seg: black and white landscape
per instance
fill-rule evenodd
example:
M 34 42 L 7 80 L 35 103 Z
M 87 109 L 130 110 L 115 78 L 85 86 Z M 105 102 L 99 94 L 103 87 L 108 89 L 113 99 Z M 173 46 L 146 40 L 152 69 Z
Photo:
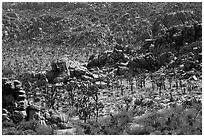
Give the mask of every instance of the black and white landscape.
M 202 135 L 202 2 L 196 2 L 94 2 L 2 2 L 2 135 L 12 134 L 19 135 Z

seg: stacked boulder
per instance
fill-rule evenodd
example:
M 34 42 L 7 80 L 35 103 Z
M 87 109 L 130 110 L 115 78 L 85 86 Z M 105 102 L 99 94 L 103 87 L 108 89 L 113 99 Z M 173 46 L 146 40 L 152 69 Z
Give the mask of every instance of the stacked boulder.
M 7 114 L 9 119 L 11 119 L 15 122 L 19 122 L 23 120 L 27 116 L 26 109 L 28 105 L 26 97 L 26 93 L 25 92 L 22 88 L 22 85 L 20 81 L 16 80 L 10 80 L 6 78 L 2 78 L 2 107 L 5 111 L 6 112 L 2 115 L 6 115 Z

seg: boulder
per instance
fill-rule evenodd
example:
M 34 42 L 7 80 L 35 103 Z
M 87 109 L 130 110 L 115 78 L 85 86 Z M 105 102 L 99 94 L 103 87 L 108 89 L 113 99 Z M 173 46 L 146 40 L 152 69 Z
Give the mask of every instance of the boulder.
M 51 67 L 53 72 L 60 72 L 67 71 L 69 66 L 68 65 L 68 58 L 62 58 L 55 60 L 51 62 Z
M 25 90 L 20 89 L 20 90 L 17 91 L 17 94 L 20 95 L 25 95 L 26 94 Z
M 25 100 L 17 102 L 17 106 L 16 110 L 21 111 L 25 111 L 27 106 L 27 102 L 28 101 Z
M 27 114 L 26 111 L 19 111 L 15 110 L 12 115 L 12 118 L 15 123 L 18 123 L 22 121 L 26 118 Z
M 3 108 L 2 110 L 2 114 L 9 114 L 9 111 L 7 109 Z
M 28 117 L 29 120 L 40 120 L 40 107 L 39 106 L 31 105 L 27 107 Z
M 24 101 L 26 99 L 26 95 L 24 94 L 20 95 L 18 95 L 16 99 L 18 101 Z

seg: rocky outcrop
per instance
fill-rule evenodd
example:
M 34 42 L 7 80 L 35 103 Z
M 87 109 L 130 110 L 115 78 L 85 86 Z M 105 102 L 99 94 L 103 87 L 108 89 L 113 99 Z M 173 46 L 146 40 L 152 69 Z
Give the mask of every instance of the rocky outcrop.
M 23 120 L 27 115 L 26 113 L 26 109 L 28 105 L 26 97 L 26 93 L 23 89 L 22 87 L 22 83 L 20 81 L 16 80 L 10 80 L 6 78 L 2 78 L 2 108 L 5 109 L 5 113 L 3 112 L 4 115 L 11 115 L 6 118 L 11 119 L 15 122 L 19 122 Z

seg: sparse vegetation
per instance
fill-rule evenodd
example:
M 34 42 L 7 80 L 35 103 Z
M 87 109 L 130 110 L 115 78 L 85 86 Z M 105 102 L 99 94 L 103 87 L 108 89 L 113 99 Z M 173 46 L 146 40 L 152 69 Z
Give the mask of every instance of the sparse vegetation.
M 2 122 L 2 135 L 50 135 L 54 134 L 79 135 L 202 135 L 202 87 L 201 83 L 202 79 L 202 33 L 202 3 L 191 2 L 173 3 L 164 2 L 162 3 L 155 2 L 129 3 L 115 3 L 103 2 L 99 3 L 89 2 L 56 2 L 52 3 L 38 2 L 3 2 L 2 11 L 2 77 L 7 77 L 10 81 L 17 79 L 22 83 L 22 87 L 26 92 L 26 100 L 40 106 L 40 111 L 41 117 L 37 120 L 24 120 L 17 123 L 12 121 L 13 117 L 13 109 L 10 110 L 10 106 L 6 107 L 9 112 L 4 115 L 5 119 Z M 65 66 L 62 70 L 55 61 L 65 56 L 70 61 L 69 67 Z M 185 33 L 183 25 L 186 24 L 190 25 L 186 28 L 196 28 L 196 33 L 184 38 Z M 178 12 L 183 18 L 171 22 L 171 15 Z M 151 50 L 148 46 L 146 39 L 154 40 L 155 47 Z M 147 59 L 155 64 L 146 65 Z M 54 69 L 61 72 L 56 74 Z M 11 87 L 13 83 L 7 81 L 10 85 Z M 175 38 L 178 41 L 172 42 Z

